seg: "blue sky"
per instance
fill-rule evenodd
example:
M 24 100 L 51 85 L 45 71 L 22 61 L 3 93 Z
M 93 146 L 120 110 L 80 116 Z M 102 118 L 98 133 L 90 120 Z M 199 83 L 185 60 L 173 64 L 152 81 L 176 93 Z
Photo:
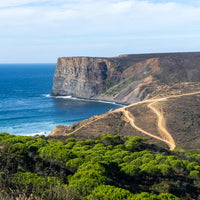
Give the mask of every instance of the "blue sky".
M 7 0 L 0 2 L 0 63 L 55 63 L 58 57 L 65 56 L 116 56 L 122 54 L 162 52 L 173 52 L 200 51 L 200 0 L 168 0 L 88 0 Z

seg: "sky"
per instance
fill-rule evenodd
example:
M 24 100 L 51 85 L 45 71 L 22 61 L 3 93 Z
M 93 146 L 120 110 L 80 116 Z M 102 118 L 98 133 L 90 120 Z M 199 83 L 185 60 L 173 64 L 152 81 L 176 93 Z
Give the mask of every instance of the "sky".
M 200 51 L 200 0 L 9 0 L 3 1 L 0 2 L 0 63 L 56 63 L 58 57 L 79 56 L 89 56 L 106 57 L 115 56 L 123 54 L 129 54 L 173 52 L 187 52 Z

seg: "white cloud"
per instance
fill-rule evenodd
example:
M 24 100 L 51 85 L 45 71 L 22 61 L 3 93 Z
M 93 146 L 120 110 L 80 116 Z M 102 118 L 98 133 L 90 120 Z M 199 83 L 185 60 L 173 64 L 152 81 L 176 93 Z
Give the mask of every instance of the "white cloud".
M 88 47 L 91 47 L 91 53 L 94 52 L 96 41 L 101 44 L 106 44 L 107 47 L 112 46 L 113 42 L 128 45 L 127 40 L 162 39 L 168 40 L 178 38 L 195 38 L 199 40 L 200 6 L 189 5 L 178 3 L 174 1 L 162 3 L 152 3 L 151 1 L 143 0 L 73 0 L 8 0 L 0 2 L 0 31 L 1 48 L 9 44 L 11 47 L 17 47 L 14 45 L 21 43 L 28 48 L 32 45 L 40 47 L 43 43 L 51 45 L 52 44 L 55 49 L 57 41 L 59 47 L 65 48 L 70 42 L 71 51 L 74 43 L 74 50 L 80 44 L 79 48 L 84 49 L 83 45 L 88 42 Z
M 20 6 L 33 3 L 38 3 L 47 2 L 47 0 L 39 0 L 41 1 L 37 0 L 8 0 L 4 1 L 1 1 L 0 4 L 0 8 L 11 7 L 16 6 Z

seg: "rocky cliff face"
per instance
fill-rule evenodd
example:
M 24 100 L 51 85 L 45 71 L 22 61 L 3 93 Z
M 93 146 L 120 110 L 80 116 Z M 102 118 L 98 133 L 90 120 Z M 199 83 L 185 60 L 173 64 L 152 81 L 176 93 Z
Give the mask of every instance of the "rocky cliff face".
M 120 73 L 115 73 L 112 69 L 117 66 L 117 62 L 112 61 L 108 59 L 102 58 L 78 57 L 70 57 L 68 58 L 58 58 L 57 64 L 55 72 L 54 81 L 52 92 L 52 95 L 69 95 L 78 97 L 83 98 L 92 98 L 105 91 L 106 89 L 106 80 L 109 80 L 113 82 L 113 84 L 119 82 Z
M 54 81 L 52 92 L 54 96 L 60 95 L 73 96 L 83 98 L 99 99 L 112 101 L 129 104 L 144 99 L 156 89 L 159 85 L 171 85 L 175 83 L 188 82 L 200 82 L 200 53 L 168 53 L 166 54 L 152 54 L 130 55 L 126 55 L 117 57 L 109 58 L 76 57 L 68 57 L 58 58 L 57 64 L 55 72 Z

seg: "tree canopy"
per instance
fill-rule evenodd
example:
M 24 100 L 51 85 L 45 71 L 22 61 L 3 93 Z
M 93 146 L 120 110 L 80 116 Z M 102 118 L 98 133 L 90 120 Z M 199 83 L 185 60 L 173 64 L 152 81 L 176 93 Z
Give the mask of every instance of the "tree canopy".
M 0 186 L 1 190 L 0 195 L 0 199 L 14 199 L 24 195 L 28 198 L 33 195 L 35 199 L 94 199 L 109 199 L 113 200 L 122 199 L 140 200 L 149 199 L 164 199 L 168 200 L 189 199 L 197 199 L 200 192 L 200 157 L 198 153 L 184 152 L 173 152 L 145 142 L 147 140 L 137 137 L 130 137 L 106 135 L 100 135 L 95 138 L 89 139 L 80 138 L 74 134 L 60 139 L 37 136 L 33 137 L 25 136 L 16 136 L 5 133 L 0 133 Z

